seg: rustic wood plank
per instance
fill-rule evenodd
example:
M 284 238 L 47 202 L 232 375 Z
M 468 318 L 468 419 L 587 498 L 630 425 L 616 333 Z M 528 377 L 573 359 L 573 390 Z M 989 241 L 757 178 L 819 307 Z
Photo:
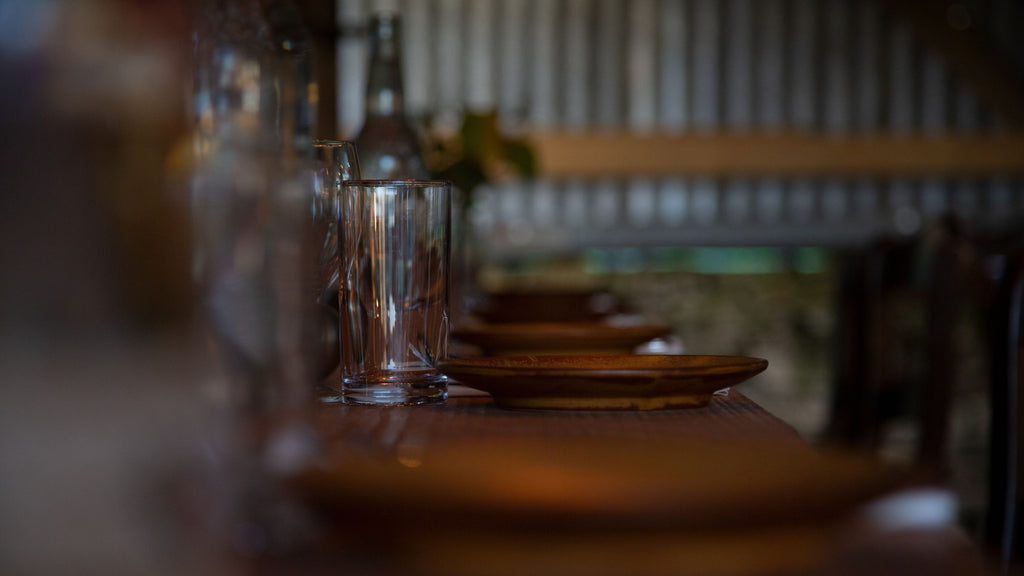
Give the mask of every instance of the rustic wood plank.
M 869 134 L 844 137 L 797 133 L 762 135 L 758 134 L 664 135 L 640 135 L 625 133 L 589 133 L 535 132 L 529 135 L 538 157 L 541 177 L 618 178 L 633 176 L 909 176 L 976 176 L 988 174 L 1024 174 L 1024 133 L 1013 133 L 981 135 L 919 134 L 903 135 Z

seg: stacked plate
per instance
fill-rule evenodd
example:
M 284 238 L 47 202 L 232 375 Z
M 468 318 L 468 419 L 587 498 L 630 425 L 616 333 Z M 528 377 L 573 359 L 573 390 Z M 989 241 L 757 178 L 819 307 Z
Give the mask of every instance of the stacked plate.
M 490 393 L 497 405 L 504 408 L 599 410 L 648 410 L 705 406 L 716 391 L 741 383 L 766 369 L 768 362 L 762 359 L 727 356 L 665 355 L 556 355 L 548 356 L 492 357 L 449 360 L 439 365 L 439 369 L 448 377 L 466 386 Z
M 472 324 L 453 330 L 452 338 L 476 347 L 485 356 L 513 356 L 535 354 L 630 354 L 641 344 L 671 334 L 671 327 L 663 324 L 628 323 L 609 321 L 592 321 L 588 322 L 534 322 L 491 324 Z
M 736 385 L 765 370 L 766 360 L 745 357 L 676 355 L 637 355 L 638 347 L 672 335 L 670 325 L 646 322 L 642 317 L 614 314 L 623 307 L 609 294 L 580 292 L 562 293 L 516 293 L 491 294 L 478 309 L 477 320 L 463 324 L 451 332 L 454 340 L 473 349 L 478 357 L 458 358 L 439 364 L 440 371 L 457 383 L 489 393 L 499 407 L 525 409 L 648 410 L 706 406 L 716 391 Z

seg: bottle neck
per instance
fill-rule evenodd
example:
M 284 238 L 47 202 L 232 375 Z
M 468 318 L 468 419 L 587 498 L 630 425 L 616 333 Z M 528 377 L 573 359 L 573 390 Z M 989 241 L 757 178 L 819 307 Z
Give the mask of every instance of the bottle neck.
M 398 19 L 394 16 L 377 16 L 371 22 L 371 56 L 366 101 L 366 117 L 401 117 L 404 113 L 404 104 L 400 55 L 401 48 Z

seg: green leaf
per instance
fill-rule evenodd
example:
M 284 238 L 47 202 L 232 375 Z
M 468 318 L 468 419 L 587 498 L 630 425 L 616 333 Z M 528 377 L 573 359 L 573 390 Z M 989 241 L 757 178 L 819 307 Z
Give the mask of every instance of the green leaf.
M 496 111 L 484 114 L 467 113 L 464 117 L 460 131 L 464 155 L 475 159 L 483 164 L 496 159 L 501 148 L 501 138 L 498 129 Z
M 467 199 L 471 198 L 474 190 L 482 184 L 486 183 L 487 177 L 481 165 L 473 160 L 468 158 L 462 158 L 442 172 L 441 177 L 452 181 L 453 185 L 460 189 L 465 195 Z
M 512 166 L 519 175 L 525 177 L 533 177 L 536 173 L 536 163 L 533 151 L 526 142 L 519 140 L 505 140 L 502 149 L 502 155 L 507 163 Z

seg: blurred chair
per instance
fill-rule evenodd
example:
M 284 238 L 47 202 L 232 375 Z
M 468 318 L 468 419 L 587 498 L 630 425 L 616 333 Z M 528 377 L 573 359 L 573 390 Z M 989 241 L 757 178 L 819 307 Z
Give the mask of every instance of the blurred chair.
M 834 443 L 871 450 L 881 449 L 889 425 L 898 417 L 914 417 L 919 431 L 912 458 L 940 472 L 948 468 L 945 448 L 948 438 L 950 404 L 955 381 L 957 321 L 967 302 L 966 283 L 971 276 L 968 241 L 956 223 L 950 219 L 911 238 L 881 238 L 864 248 L 840 254 L 839 267 L 837 354 L 830 422 L 826 437 Z
M 883 449 L 889 426 L 898 418 L 911 420 L 917 430 L 908 460 L 933 472 L 940 481 L 950 480 L 954 463 L 950 461 L 952 415 L 961 371 L 969 354 L 977 354 L 977 365 L 988 369 L 988 407 L 989 411 L 988 466 L 979 533 L 982 545 L 1004 573 L 1021 566 L 1024 556 L 1024 474 L 1024 401 L 1019 390 L 1024 378 L 1024 230 L 1010 230 L 997 235 L 969 233 L 949 219 L 911 239 L 880 239 L 862 250 L 841 254 L 838 301 L 839 319 L 834 395 L 827 441 L 874 452 Z M 963 314 L 976 314 L 978 350 L 968 349 L 964 342 Z
M 1013 564 L 1020 564 L 1024 550 L 1024 532 L 1021 528 L 1023 488 L 1019 470 L 1022 462 L 1022 408 L 1020 390 L 1024 368 L 1022 364 L 1022 328 L 1024 324 L 1024 252 L 1017 248 L 1000 258 L 990 313 L 990 353 L 991 435 L 989 455 L 989 487 L 985 533 L 985 545 L 998 561 L 1002 571 L 1008 571 Z

